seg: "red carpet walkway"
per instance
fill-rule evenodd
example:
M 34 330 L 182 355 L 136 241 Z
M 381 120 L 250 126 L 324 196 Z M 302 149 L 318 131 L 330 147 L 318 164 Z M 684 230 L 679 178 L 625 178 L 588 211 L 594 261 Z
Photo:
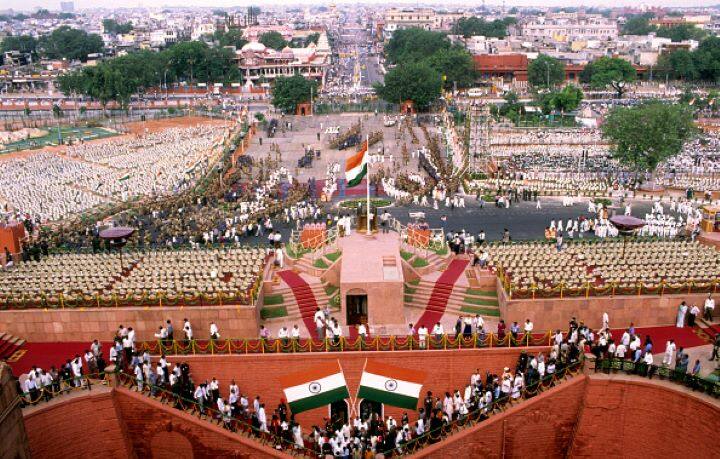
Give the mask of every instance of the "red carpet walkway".
M 279 276 L 292 290 L 303 320 L 308 330 L 310 336 L 318 339 L 313 318 L 318 306 L 314 295 L 308 283 L 299 275 L 293 271 L 290 270 L 278 271 Z
M 418 320 L 416 325 L 416 329 L 423 325 L 431 331 L 433 326 L 441 319 L 446 309 L 448 300 L 455 284 L 464 271 L 469 261 L 460 259 L 456 259 L 451 261 L 446 270 L 440 276 L 436 282 L 424 313 Z
M 697 335 L 694 329 L 689 327 L 678 328 L 674 326 L 664 326 L 660 327 L 652 327 L 636 328 L 636 333 L 645 345 L 646 336 L 650 335 L 653 345 L 653 354 L 662 353 L 665 351 L 667 340 L 674 339 L 677 347 L 689 348 L 709 344 L 706 340 Z M 615 343 L 619 343 L 625 329 L 612 329 L 611 332 Z
M 53 366 L 57 367 L 61 364 L 63 364 L 69 359 L 74 358 L 76 354 L 83 357 L 86 350 L 90 348 L 91 342 L 62 342 L 60 343 L 26 343 L 23 348 L 27 352 L 16 362 L 8 362 L 12 369 L 15 376 L 19 376 L 29 371 L 33 365 L 46 370 Z M 101 342 L 103 355 L 107 362 L 111 343 L 109 342 Z M 84 357 L 83 364 L 85 364 Z

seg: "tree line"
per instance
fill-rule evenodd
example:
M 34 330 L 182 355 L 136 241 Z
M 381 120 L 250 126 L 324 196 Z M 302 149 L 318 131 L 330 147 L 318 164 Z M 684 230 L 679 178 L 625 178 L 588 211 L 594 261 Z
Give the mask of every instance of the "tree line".
M 13 51 L 18 51 L 31 54 L 35 57 L 40 57 L 52 59 L 86 60 L 88 55 L 103 52 L 104 46 L 102 38 L 96 34 L 89 34 L 85 31 L 66 26 L 62 26 L 43 36 L 38 39 L 30 35 L 8 36 L 3 39 L 0 48 L 2 52 Z
M 113 100 L 126 107 L 133 94 L 142 94 L 152 87 L 161 87 L 166 83 L 183 81 L 208 83 L 215 82 L 228 82 L 239 81 L 241 77 L 239 70 L 234 61 L 234 53 L 228 49 L 210 47 L 206 43 L 198 41 L 177 43 L 165 50 L 158 52 L 143 50 L 103 61 L 94 66 L 83 67 L 60 76 L 57 81 L 62 92 L 67 95 L 84 95 L 99 101 L 104 105 Z

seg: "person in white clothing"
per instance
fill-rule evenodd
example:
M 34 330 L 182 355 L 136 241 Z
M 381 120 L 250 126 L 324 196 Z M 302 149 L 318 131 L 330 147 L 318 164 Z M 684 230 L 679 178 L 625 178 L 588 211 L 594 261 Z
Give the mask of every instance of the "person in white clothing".
M 670 366 L 674 359 L 676 350 L 676 346 L 675 341 L 671 339 L 666 343 L 666 347 L 662 363 L 665 365 Z
M 219 331 L 218 327 L 215 322 L 211 322 L 210 327 L 210 339 L 215 340 L 219 339 L 220 337 Z

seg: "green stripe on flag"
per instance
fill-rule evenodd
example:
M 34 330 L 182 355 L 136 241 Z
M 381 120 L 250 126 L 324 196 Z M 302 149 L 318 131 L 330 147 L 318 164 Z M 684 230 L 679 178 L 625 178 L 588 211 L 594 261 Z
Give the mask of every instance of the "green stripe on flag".
M 358 398 L 366 399 L 389 405 L 413 410 L 417 408 L 418 399 L 413 397 L 376 389 L 365 386 L 360 386 L 358 394 Z
M 361 181 L 365 176 L 367 173 L 367 164 L 368 163 L 364 164 L 362 170 L 356 177 L 349 181 L 346 188 L 350 188 L 359 185 Z
M 346 386 L 342 386 L 335 389 L 312 396 L 297 400 L 288 404 L 292 412 L 296 414 L 305 411 L 326 405 L 328 405 L 333 402 L 349 398 L 349 393 Z

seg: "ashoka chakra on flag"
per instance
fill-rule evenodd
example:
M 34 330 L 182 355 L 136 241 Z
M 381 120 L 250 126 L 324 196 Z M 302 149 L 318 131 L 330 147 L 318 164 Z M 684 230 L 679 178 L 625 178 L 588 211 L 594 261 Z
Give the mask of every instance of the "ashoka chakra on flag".
M 298 413 L 326 405 L 339 400 L 349 398 L 349 394 L 344 376 L 338 362 L 333 362 L 315 366 L 296 373 L 286 375 L 279 378 L 292 413 Z
M 426 375 L 423 371 L 412 370 L 368 360 L 361 378 L 358 398 L 370 400 L 385 404 L 413 410 L 417 407 L 419 397 Z

